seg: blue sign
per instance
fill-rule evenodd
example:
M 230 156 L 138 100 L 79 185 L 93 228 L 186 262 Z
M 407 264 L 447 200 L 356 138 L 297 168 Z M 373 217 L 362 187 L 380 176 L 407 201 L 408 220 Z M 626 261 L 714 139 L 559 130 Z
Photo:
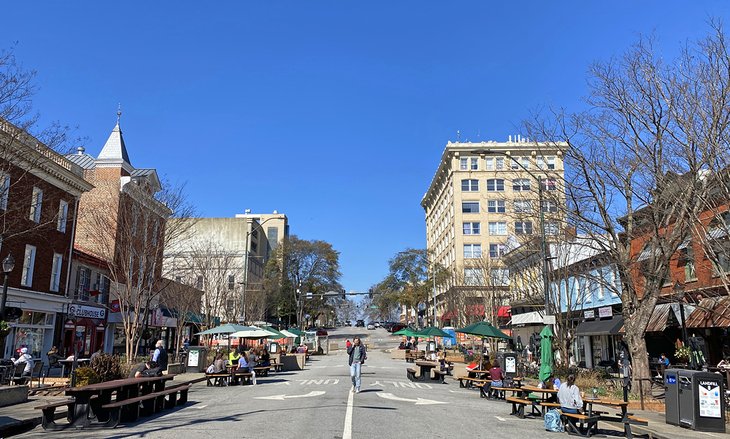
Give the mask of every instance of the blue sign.
M 677 384 L 677 380 L 676 376 L 672 375 L 668 375 L 666 378 L 666 384 L 670 384 L 674 385 Z

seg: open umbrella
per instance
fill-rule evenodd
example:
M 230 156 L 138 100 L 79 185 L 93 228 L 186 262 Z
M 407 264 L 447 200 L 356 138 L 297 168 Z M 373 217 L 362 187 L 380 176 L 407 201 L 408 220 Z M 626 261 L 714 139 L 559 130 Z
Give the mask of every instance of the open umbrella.
M 393 335 L 396 335 L 410 337 L 423 337 L 423 336 L 419 334 L 419 332 L 412 329 L 408 327 L 407 327 L 393 333 Z
M 540 333 L 541 341 L 541 358 L 539 376 L 540 381 L 544 382 L 552 375 L 553 369 L 553 362 L 552 339 L 554 335 L 549 325 L 544 327 Z
M 300 330 L 297 328 L 291 327 L 293 328 L 288 328 L 287 331 L 296 335 L 295 341 L 295 345 L 301 343 L 304 332 Z
M 286 338 L 287 336 L 281 332 L 269 326 L 262 326 L 261 328 L 271 333 L 272 334 L 271 338 L 277 339 Z
M 420 331 L 417 332 L 417 336 L 426 338 L 431 337 L 450 337 L 450 335 L 439 328 L 433 326 L 429 326 L 424 328 Z
M 245 338 L 256 339 L 272 337 L 273 335 L 272 333 L 264 329 L 254 327 L 248 329 L 240 331 L 235 332 L 230 334 L 229 337 L 240 338 Z
M 288 330 L 281 330 L 280 333 L 286 338 L 294 338 L 294 339 L 298 337 L 298 335 L 297 335 L 292 332 Z
M 496 338 L 509 339 L 510 337 L 486 321 L 480 321 L 460 329 L 456 329 L 455 332 L 473 335 L 479 335 L 482 339 L 482 345 L 484 345 L 483 338 Z M 480 370 L 482 366 L 483 355 L 480 355 Z
M 230 334 L 234 333 L 238 331 L 242 331 L 250 329 L 250 327 L 242 325 L 228 323 L 206 330 L 196 334 L 197 335 L 205 335 L 226 334 Z M 230 352 L 230 342 L 231 338 L 229 335 L 228 340 L 228 349 Z

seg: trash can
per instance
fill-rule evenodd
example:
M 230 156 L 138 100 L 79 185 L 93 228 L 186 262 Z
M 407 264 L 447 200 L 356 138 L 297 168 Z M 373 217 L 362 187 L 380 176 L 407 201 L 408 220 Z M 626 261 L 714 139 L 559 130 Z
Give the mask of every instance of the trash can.
M 187 366 L 191 372 L 205 372 L 207 366 L 206 362 L 207 352 L 207 348 L 203 346 L 190 346 L 187 358 Z
M 679 383 L 678 377 L 679 369 L 666 369 L 664 372 L 664 381 L 666 389 L 665 396 L 665 416 L 667 424 L 676 425 L 680 425 L 679 418 Z
M 506 376 L 512 378 L 517 376 L 517 353 L 513 352 L 502 352 L 501 366 Z
M 679 370 L 678 376 L 679 388 L 679 425 L 698 431 L 713 432 L 725 432 L 725 415 L 724 384 L 722 375 L 707 372 L 690 370 Z

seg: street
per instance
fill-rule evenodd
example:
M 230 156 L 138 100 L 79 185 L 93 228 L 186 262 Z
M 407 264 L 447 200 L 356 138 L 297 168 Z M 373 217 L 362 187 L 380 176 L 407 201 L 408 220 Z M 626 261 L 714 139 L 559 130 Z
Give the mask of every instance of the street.
M 479 398 L 478 392 L 459 388 L 458 381 L 447 380 L 448 384 L 414 383 L 407 380 L 404 360 L 392 360 L 383 350 L 397 346 L 398 337 L 391 337 L 384 329 L 340 328 L 330 332 L 330 341 L 338 342 L 342 349 L 325 356 L 313 356 L 305 371 L 279 373 L 259 379 L 257 386 L 206 387 L 204 383 L 196 384 L 192 389 L 186 406 L 110 430 L 84 432 L 72 431 L 73 437 L 160 438 L 209 438 L 232 437 L 258 438 L 262 437 L 303 438 L 472 438 L 488 431 L 490 438 L 513 438 L 520 435 L 536 437 L 546 436 L 541 419 L 519 419 L 511 417 L 509 404 Z M 363 368 L 362 392 L 358 394 L 350 393 L 351 384 L 344 345 L 345 340 L 359 334 L 370 347 L 366 364 Z M 22 437 L 44 438 L 59 437 L 59 432 L 46 432 L 39 426 Z

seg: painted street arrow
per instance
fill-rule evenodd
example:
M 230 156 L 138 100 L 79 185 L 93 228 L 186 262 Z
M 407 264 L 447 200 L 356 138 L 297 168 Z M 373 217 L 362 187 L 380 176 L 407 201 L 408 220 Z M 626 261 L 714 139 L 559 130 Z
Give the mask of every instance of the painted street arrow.
M 415 405 L 423 405 L 442 404 L 446 404 L 446 402 L 431 400 L 422 398 L 412 399 L 398 397 L 390 393 L 377 393 L 378 396 L 387 399 L 396 401 L 411 402 L 415 403 Z
M 255 397 L 255 399 L 281 400 L 287 399 L 300 398 L 320 396 L 326 393 L 325 391 L 313 391 L 309 393 L 301 395 L 275 395 L 263 397 Z

